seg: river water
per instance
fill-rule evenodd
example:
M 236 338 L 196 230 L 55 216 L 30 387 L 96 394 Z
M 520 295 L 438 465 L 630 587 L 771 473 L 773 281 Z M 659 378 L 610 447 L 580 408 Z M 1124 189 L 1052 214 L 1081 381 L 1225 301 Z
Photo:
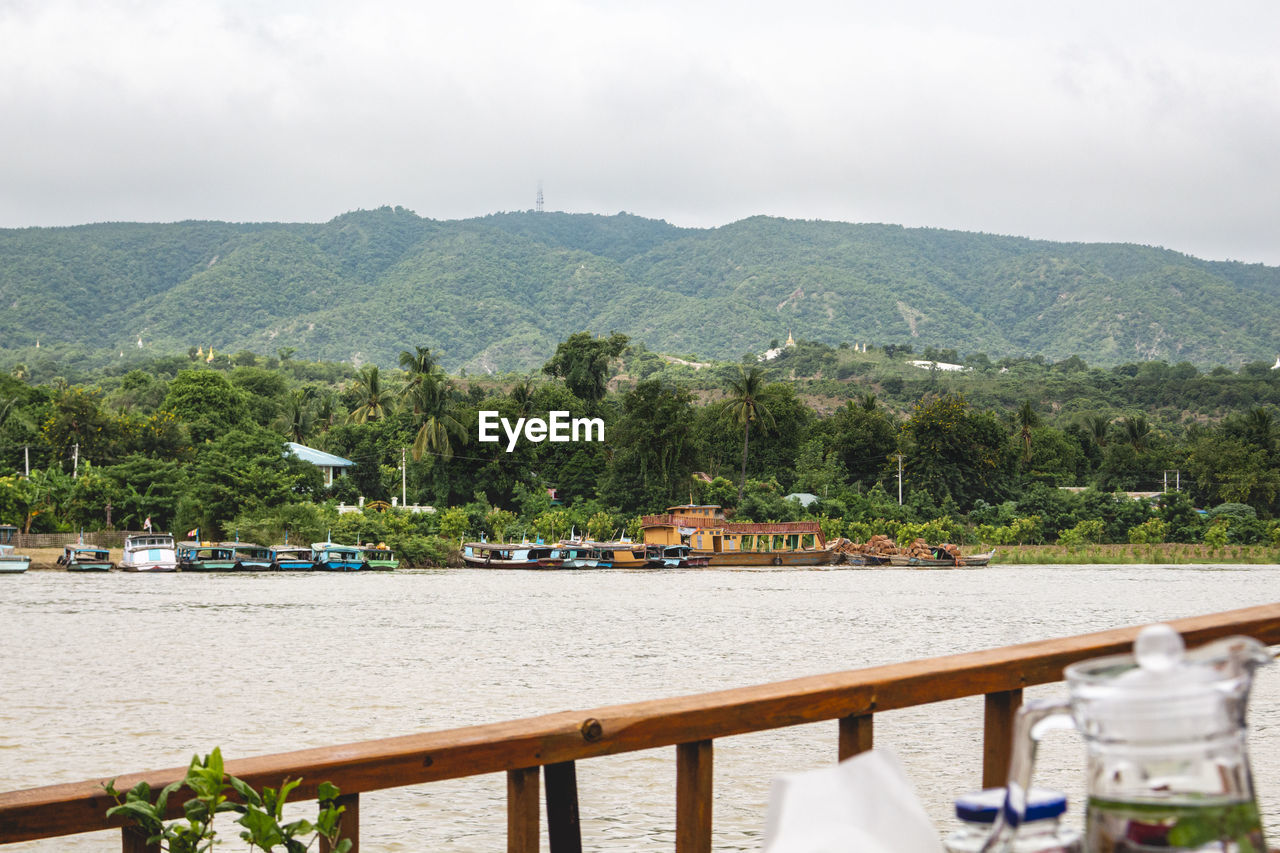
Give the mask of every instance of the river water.
M 432 570 L 359 574 L 74 574 L 34 571 L 0 580 L 0 791 L 179 765 L 219 744 L 228 759 L 766 682 L 1270 603 L 1280 595 L 1280 566 L 1125 566 L 1014 567 L 941 571 L 854 568 L 555 572 Z M 498 774 L 361 796 L 362 849 L 369 851 L 497 851 L 505 847 L 505 775 Z M 672 850 L 675 778 L 674 748 L 578 762 L 584 850 Z M 720 740 L 715 743 L 715 848 L 722 850 L 759 850 L 771 778 L 779 773 L 819 767 L 834 760 L 837 731 L 834 722 Z M 940 833 L 954 828 L 950 800 L 980 785 L 982 698 L 975 698 L 877 715 L 876 744 L 898 753 Z M 1251 754 L 1269 839 L 1280 842 L 1280 666 L 1260 672 L 1251 706 Z M 1055 733 L 1041 751 L 1038 782 L 1067 790 L 1078 823 L 1083 747 L 1075 733 Z M 102 833 L 7 846 L 5 851 L 118 851 L 118 836 Z M 1028 698 L 1062 691 L 1052 685 L 1027 691 Z

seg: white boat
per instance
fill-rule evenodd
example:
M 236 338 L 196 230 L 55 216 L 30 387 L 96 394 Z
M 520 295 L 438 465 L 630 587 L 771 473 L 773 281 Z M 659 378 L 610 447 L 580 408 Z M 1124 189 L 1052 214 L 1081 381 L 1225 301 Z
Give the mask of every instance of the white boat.
M 177 570 L 178 565 L 175 540 L 172 535 L 146 533 L 126 536 L 123 548 L 123 555 L 118 566 L 121 571 L 132 572 L 172 572 Z
M 0 544 L 0 573 L 22 573 L 28 570 L 31 559 L 29 555 L 17 554 L 14 550 L 14 546 L 6 544 Z

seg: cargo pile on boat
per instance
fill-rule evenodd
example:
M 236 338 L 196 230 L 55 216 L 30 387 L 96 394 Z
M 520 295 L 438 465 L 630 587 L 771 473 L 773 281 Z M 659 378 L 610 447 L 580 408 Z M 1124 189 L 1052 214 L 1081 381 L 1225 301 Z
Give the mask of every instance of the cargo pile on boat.
M 864 555 L 868 554 L 886 556 L 900 553 L 899 549 L 892 538 L 884 534 L 874 534 L 866 543 L 858 543 L 845 540 L 837 549 L 842 553 L 847 554 Z

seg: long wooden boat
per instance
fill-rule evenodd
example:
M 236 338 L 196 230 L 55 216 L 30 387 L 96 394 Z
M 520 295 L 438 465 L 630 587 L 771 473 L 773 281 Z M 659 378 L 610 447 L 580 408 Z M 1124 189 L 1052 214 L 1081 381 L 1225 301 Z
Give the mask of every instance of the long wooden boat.
M 655 545 L 646 545 L 646 553 L 650 566 L 664 568 L 677 568 L 704 567 L 710 565 L 710 558 L 706 556 L 694 556 L 691 547 L 685 544 L 675 545 Z
M 358 547 L 343 545 L 332 542 L 318 542 L 312 544 L 313 557 L 315 569 L 321 571 L 359 571 L 368 568 Z
M 273 556 L 270 548 L 252 543 L 238 542 L 232 545 L 235 558 L 235 571 L 270 571 L 273 561 Z
M 645 545 L 689 545 L 691 557 L 706 557 L 710 566 L 798 566 L 829 565 L 838 558 L 835 543 L 827 543 L 818 521 L 750 523 L 729 522 L 720 506 L 690 504 L 667 508 L 667 514 L 642 516 Z
M 13 545 L 0 544 L 0 573 L 13 574 L 23 573 L 27 571 L 31 560 L 30 556 L 16 553 Z
M 63 554 L 57 558 L 57 563 L 65 567 L 68 572 L 108 572 L 116 565 L 111 561 L 108 549 L 81 544 L 65 545 Z
M 598 542 L 587 543 L 590 548 L 598 554 L 598 566 L 602 568 L 643 568 L 649 565 L 649 561 L 644 544 L 623 540 L 618 541 Z
M 935 550 L 935 557 L 931 558 L 912 557 L 905 555 L 891 555 L 889 559 L 891 565 L 901 567 L 936 568 L 971 567 L 980 567 L 988 565 L 995 552 L 995 548 L 984 554 L 962 555 L 958 558 L 948 557 L 937 557 L 939 551 Z
M 539 559 L 539 568 L 556 568 L 573 569 L 596 568 L 601 567 L 602 556 L 599 550 L 591 547 L 587 543 L 580 541 L 561 541 L 551 551 L 548 557 Z
M 178 569 L 182 572 L 227 572 L 234 571 L 236 562 L 233 549 L 230 545 L 195 541 L 184 541 L 177 544 Z
M 272 549 L 272 559 L 270 567 L 272 571 L 313 571 L 317 568 L 314 553 L 310 547 L 282 545 Z
M 459 553 L 464 563 L 469 566 L 487 568 L 519 568 L 523 569 L 558 568 L 562 566 L 563 558 L 552 556 L 557 546 L 524 542 L 520 543 L 500 543 L 472 542 L 462 544 Z
M 172 535 L 147 533 L 127 536 L 124 543 L 123 552 L 119 567 L 123 572 L 173 572 L 178 570 L 178 563 L 175 540 Z

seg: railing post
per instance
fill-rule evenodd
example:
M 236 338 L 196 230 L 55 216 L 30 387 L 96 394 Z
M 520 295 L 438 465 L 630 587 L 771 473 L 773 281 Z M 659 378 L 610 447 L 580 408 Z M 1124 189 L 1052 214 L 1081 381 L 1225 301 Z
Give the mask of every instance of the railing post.
M 539 767 L 509 770 L 507 774 L 507 815 L 508 819 L 507 844 L 508 853 L 538 853 L 540 842 L 539 810 L 540 804 Z
M 982 788 L 1002 787 L 1006 784 L 1012 749 L 1012 742 L 1015 716 L 1022 702 L 1022 689 L 985 694 Z
M 873 746 L 873 732 L 874 714 L 863 714 L 861 715 L 850 715 L 839 719 L 838 760 L 843 761 L 855 755 L 871 750 Z
M 582 849 L 575 766 L 573 761 L 544 765 L 543 771 L 545 779 L 549 846 L 551 853 L 581 853 Z
M 359 793 L 352 793 L 339 796 L 334 802 L 339 806 L 346 807 L 340 818 L 340 829 L 339 840 L 349 839 L 352 843 L 349 853 L 359 853 Z M 320 853 L 331 853 L 330 845 L 322 838 L 320 842 Z
M 160 853 L 161 849 L 159 843 L 151 845 L 146 844 L 147 836 L 144 831 L 136 827 L 122 827 L 122 853 Z
M 676 853 L 710 853 L 712 832 L 713 762 L 713 743 L 710 739 L 677 745 L 677 786 Z

